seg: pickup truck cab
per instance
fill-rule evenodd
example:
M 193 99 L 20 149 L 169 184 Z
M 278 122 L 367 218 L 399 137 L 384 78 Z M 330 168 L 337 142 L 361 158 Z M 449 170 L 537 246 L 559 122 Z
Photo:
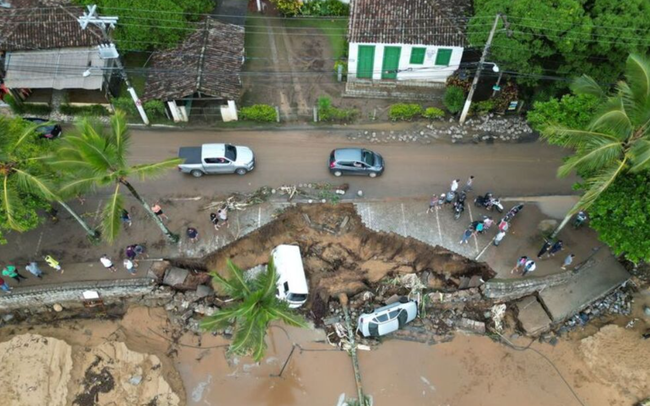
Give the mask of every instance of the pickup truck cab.
M 253 151 L 247 147 L 220 143 L 222 144 L 204 144 L 200 147 L 180 147 L 178 156 L 185 161 L 178 166 L 178 170 L 183 173 L 188 173 L 197 178 L 207 174 L 230 174 L 235 173 L 239 175 L 244 175 L 254 169 L 255 159 Z

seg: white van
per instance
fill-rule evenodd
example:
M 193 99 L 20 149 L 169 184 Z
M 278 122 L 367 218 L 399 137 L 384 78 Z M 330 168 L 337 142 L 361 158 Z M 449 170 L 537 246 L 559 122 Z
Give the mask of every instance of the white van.
M 290 308 L 297 308 L 306 302 L 308 294 L 308 285 L 304 270 L 299 247 L 295 245 L 279 245 L 272 251 L 271 255 L 278 274 L 277 289 L 277 297 L 288 302 Z

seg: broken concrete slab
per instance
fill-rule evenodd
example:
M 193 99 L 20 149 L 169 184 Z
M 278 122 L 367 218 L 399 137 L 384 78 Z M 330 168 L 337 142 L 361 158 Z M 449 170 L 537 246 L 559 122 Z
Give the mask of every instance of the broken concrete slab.
M 196 290 L 197 299 L 198 298 L 202 298 L 208 296 L 213 293 L 213 291 L 211 287 L 206 285 L 199 285 Z
M 486 327 L 484 322 L 473 320 L 466 318 L 462 318 L 458 324 L 458 328 L 467 332 L 478 334 L 485 334 L 486 330 Z
M 518 311 L 518 319 L 525 333 L 532 336 L 545 331 L 549 329 L 552 321 L 538 300 L 536 296 L 528 296 L 515 302 L 515 305 Z
M 185 269 L 177 268 L 169 268 L 165 273 L 163 280 L 163 284 L 170 286 L 182 285 L 185 281 L 188 275 L 189 275 L 189 271 Z

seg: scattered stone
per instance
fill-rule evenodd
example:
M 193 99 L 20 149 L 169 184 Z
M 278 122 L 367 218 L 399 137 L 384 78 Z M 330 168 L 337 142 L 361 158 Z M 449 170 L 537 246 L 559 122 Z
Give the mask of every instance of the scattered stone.
M 63 306 L 60 304 L 57 303 L 53 305 L 53 310 L 56 312 L 61 312 L 63 310 Z
M 645 306 L 644 309 L 644 311 L 645 315 L 650 316 L 650 308 L 649 306 Z
M 360 189 L 357 193 L 357 194 L 359 197 L 363 197 L 363 191 L 361 190 Z
M 385 304 L 388 305 L 399 302 L 399 301 L 401 297 L 400 295 L 395 294 L 393 295 L 387 299 L 386 298 Z
M 2 319 L 4 322 L 8 322 L 14 319 L 14 314 L 10 313 L 6 314 L 5 313 L 2 317 Z
M 211 287 L 206 285 L 199 285 L 196 290 L 196 294 L 198 298 L 202 298 L 211 295 L 213 292 Z
M 485 323 L 483 322 L 473 320 L 462 317 L 458 325 L 460 329 L 478 334 L 485 334 L 486 330 Z
M 139 385 L 142 381 L 143 377 L 140 375 L 134 375 L 129 381 L 129 383 L 135 386 Z

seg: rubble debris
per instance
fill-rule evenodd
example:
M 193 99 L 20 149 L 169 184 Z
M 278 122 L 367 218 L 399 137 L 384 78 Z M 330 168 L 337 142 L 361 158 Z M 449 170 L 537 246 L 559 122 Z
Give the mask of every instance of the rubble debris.
M 462 330 L 478 334 L 485 334 L 486 330 L 486 327 L 484 322 L 469 319 L 464 317 L 459 320 L 458 327 Z
M 506 304 L 499 304 L 492 307 L 491 312 L 491 318 L 494 324 L 495 330 L 500 333 L 503 332 L 503 321 L 505 314 L 506 308 Z
M 585 325 L 593 319 L 600 318 L 610 315 L 622 315 L 626 316 L 630 315 L 632 298 L 630 294 L 626 291 L 624 287 L 620 287 L 608 295 L 590 305 L 577 314 L 567 320 L 557 331 L 563 333 Z

